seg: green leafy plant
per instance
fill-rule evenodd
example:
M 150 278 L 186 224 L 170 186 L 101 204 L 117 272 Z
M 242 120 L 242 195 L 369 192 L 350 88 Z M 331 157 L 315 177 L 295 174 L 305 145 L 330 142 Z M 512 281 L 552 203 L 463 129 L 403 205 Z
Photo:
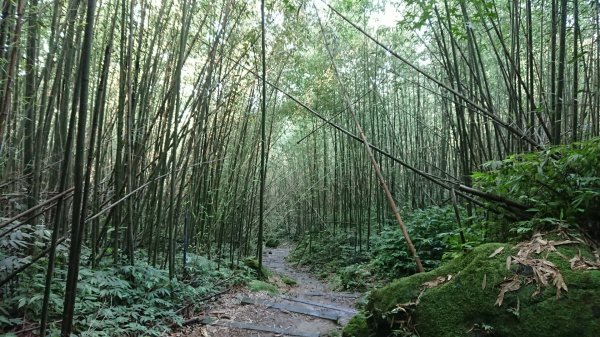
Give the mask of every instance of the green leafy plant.
M 536 230 L 555 228 L 559 226 L 576 226 L 598 239 L 600 235 L 600 210 L 598 206 L 600 202 L 600 137 L 589 141 L 553 147 L 541 152 L 513 155 L 505 160 L 487 163 L 483 167 L 484 171 L 473 174 L 475 185 L 481 189 L 527 205 L 530 208 L 525 220 L 508 225 L 510 221 L 502 214 L 491 219 L 490 234 L 498 240 L 509 238 L 519 238 Z
M 340 269 L 330 281 L 335 288 L 346 290 L 359 290 L 364 291 L 374 281 L 374 277 L 368 264 L 353 264 Z
M 312 239 L 307 236 L 297 244 L 289 259 L 293 262 L 306 266 L 325 277 L 329 277 L 332 285 L 341 289 L 365 289 L 371 284 L 383 280 L 409 275 L 415 272 L 415 263 L 408 251 L 401 230 L 394 223 L 384 224 L 382 231 L 371 238 L 370 250 L 357 250 L 354 235 L 342 232 L 335 235 L 326 231 L 319 236 L 314 235 Z M 481 221 L 478 217 L 468 218 L 465 210 L 459 207 L 462 222 L 471 226 L 458 229 L 455 212 L 451 206 L 439 207 L 435 206 L 420 210 L 411 210 L 405 220 L 406 226 L 425 268 L 430 269 L 436 268 L 443 260 L 460 256 L 464 251 L 481 243 L 483 237 Z M 466 243 L 461 242 L 461 231 Z
M 271 248 L 276 248 L 280 245 L 280 241 L 278 239 L 274 238 L 270 238 L 266 240 L 265 245 L 266 247 Z
M 424 266 L 428 270 L 438 267 L 444 257 L 459 255 L 463 251 L 470 245 L 476 245 L 480 236 L 478 227 L 458 228 L 456 217 L 453 208 L 449 206 L 443 207 L 432 206 L 421 210 L 412 210 L 406 218 L 407 228 Z M 388 226 L 374 240 L 371 264 L 375 269 L 377 273 L 388 278 L 394 278 L 409 275 L 415 272 L 415 264 L 408 251 L 400 229 L 396 226 Z M 465 211 L 461 209 L 461 218 L 467 224 Z M 464 245 L 460 238 L 460 231 L 467 240 Z
M 183 318 L 177 311 L 188 303 L 192 303 L 218 290 L 215 284 L 227 284 L 222 281 L 227 280 L 232 283 L 238 279 L 231 269 L 217 267 L 216 263 L 200 256 L 189 254 L 187 266 L 187 277 L 183 280 L 169 278 L 168 271 L 154 267 L 142 261 L 147 259 L 139 259 L 136 265 L 132 266 L 127 265 L 118 267 L 105 266 L 94 270 L 86 266 L 80 267 L 78 290 L 78 299 L 75 310 L 76 332 L 82 336 L 159 336 L 170 330 L 171 326 L 181 325 Z M 3 301 L 0 307 L 0 323 L 9 328 L 18 326 L 27 320 L 39 320 L 44 289 L 46 262 L 42 259 L 20 275 L 19 282 L 14 285 L 11 292 L 3 295 Z M 60 264 L 56 269 L 50 297 L 50 306 L 51 320 L 58 320 L 62 309 L 66 271 Z M 89 249 L 83 248 L 82 256 L 89 256 Z

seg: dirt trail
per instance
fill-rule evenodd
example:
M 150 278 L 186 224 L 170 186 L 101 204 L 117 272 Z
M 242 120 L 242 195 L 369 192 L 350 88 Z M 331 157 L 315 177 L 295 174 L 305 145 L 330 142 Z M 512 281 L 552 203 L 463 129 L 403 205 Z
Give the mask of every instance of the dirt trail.
M 288 286 L 274 278 L 278 285 L 280 294 L 271 296 L 263 292 L 251 292 L 246 289 L 241 289 L 225 294 L 207 308 L 204 315 L 212 318 L 204 323 L 211 321 L 209 325 L 199 325 L 193 328 L 186 336 L 213 336 L 217 337 L 226 336 L 243 337 L 250 336 L 256 337 L 285 336 L 304 336 L 309 337 L 326 336 L 340 329 L 355 313 L 354 304 L 360 294 L 336 292 L 330 290 L 326 284 L 307 273 L 289 266 L 284 260 L 290 252 L 290 248 L 278 248 L 276 249 L 266 249 L 263 258 L 263 264 L 273 273 L 293 278 L 299 283 L 295 286 Z

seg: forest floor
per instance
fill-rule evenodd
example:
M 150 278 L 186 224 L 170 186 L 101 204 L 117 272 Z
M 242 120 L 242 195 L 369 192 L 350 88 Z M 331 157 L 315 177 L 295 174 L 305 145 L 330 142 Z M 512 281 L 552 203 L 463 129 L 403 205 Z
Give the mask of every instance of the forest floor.
M 285 258 L 290 252 L 290 248 L 278 248 L 274 249 L 266 249 L 262 263 L 275 275 L 270 278 L 271 283 L 275 283 L 279 291 L 278 295 L 270 295 L 265 292 L 251 292 L 247 287 L 232 289 L 207 306 L 202 314 L 202 323 L 175 335 L 196 337 L 247 336 L 257 337 L 284 336 L 338 336 L 342 326 L 357 312 L 353 305 L 361 294 L 333 291 L 323 282 L 306 272 L 293 267 L 285 262 Z M 280 280 L 282 275 L 296 280 L 297 284 L 293 286 L 287 285 Z

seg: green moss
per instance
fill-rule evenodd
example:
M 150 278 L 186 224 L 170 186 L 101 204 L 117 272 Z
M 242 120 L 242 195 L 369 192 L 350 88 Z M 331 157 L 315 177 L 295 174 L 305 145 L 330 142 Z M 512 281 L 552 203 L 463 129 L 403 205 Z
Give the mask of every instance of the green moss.
M 256 272 L 258 272 L 259 268 L 259 263 L 257 259 L 253 257 L 248 257 L 244 259 L 244 265 L 245 265 L 250 268 Z M 268 269 L 263 266 L 262 269 L 262 277 L 264 278 L 268 278 L 271 274 Z
M 285 284 L 290 286 L 294 286 L 297 285 L 297 281 L 294 279 L 284 275 L 282 276 L 281 277 L 281 281 Z
M 270 238 L 265 242 L 265 246 L 269 248 L 276 248 L 280 245 L 280 241 L 274 238 Z
M 252 280 L 248 285 L 249 289 L 253 292 L 258 292 L 263 291 L 268 293 L 272 295 L 277 295 L 279 292 L 276 286 L 273 285 L 266 282 L 261 281 L 257 280 Z
M 342 333 L 342 337 L 369 337 L 370 333 L 367 324 L 367 320 L 363 313 L 359 313 L 351 318 L 351 319 L 348 323 L 343 329 Z
M 514 272 L 506 269 L 506 259 L 509 254 L 515 255 L 517 251 L 506 244 L 486 244 L 478 247 L 470 253 L 428 273 L 423 273 L 400 279 L 383 288 L 373 292 L 366 309 L 372 314 L 368 321 L 370 329 L 382 336 L 391 333 L 390 326 L 392 322 L 398 323 L 406 320 L 406 313 L 394 309 L 399 305 L 415 301 L 421 292 L 421 285 L 440 276 L 452 275 L 451 280 L 445 283 L 424 291 L 417 306 L 408 307 L 411 321 L 421 337 L 434 336 L 438 337 L 470 336 L 476 333 L 474 327 L 491 327 L 497 336 L 564 336 L 568 335 L 589 336 L 600 336 L 600 271 L 595 270 L 583 271 L 571 270 L 569 262 L 555 253 L 550 253 L 547 258 L 559 268 L 569 289 L 557 300 L 555 287 L 548 287 L 539 295 L 531 297 L 537 286 L 533 284 L 522 286 L 520 290 L 507 293 L 501 308 L 495 305 L 499 290 L 498 286 L 505 278 L 514 276 Z M 583 255 L 591 254 L 585 246 L 566 245 L 557 247 L 562 255 L 570 258 L 581 249 Z M 504 251 L 493 258 L 488 256 L 501 246 L 505 247 Z

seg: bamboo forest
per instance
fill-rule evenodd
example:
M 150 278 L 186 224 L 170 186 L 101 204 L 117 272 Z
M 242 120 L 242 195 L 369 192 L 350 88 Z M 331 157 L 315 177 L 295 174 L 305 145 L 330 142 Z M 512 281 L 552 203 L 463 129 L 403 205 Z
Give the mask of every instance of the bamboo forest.
M 138 336 L 477 337 L 600 336 L 600 0 L 0 0 L 0 337 Z

